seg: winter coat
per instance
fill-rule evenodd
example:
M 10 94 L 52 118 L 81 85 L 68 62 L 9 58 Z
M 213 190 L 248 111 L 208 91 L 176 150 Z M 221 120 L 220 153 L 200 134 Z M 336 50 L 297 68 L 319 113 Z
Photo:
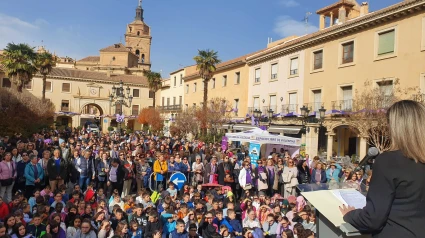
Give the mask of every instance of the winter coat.
M 325 170 L 322 169 L 321 172 L 321 181 L 316 181 L 315 178 L 316 173 L 316 169 L 313 169 L 311 176 L 311 183 L 315 183 L 319 182 L 322 183 L 326 183 L 327 179 L 326 177 L 326 173 Z
M 49 180 L 56 180 L 58 176 L 59 177 L 63 180 L 66 180 L 69 171 L 68 170 L 68 165 L 67 161 L 61 158 L 59 159 L 60 161 L 60 165 L 59 174 L 56 168 L 55 160 L 54 158 L 50 158 L 48 161 L 47 165 L 47 169 L 49 176 Z
M 0 162 L 0 180 L 4 180 L 15 177 L 16 179 L 17 173 L 17 167 L 15 163 L 16 162 L 10 161 L 10 169 L 9 166 L 8 167 L 7 162 L 4 160 Z
M 35 178 L 34 169 L 34 167 L 32 163 L 31 162 L 27 164 L 25 168 L 24 176 L 26 180 L 26 185 L 35 185 L 34 181 L 36 180 L 34 179 L 40 179 L 40 182 L 43 181 L 44 177 L 44 171 L 40 164 L 38 163 L 36 164 L 36 168 L 38 172 L 38 176 L 39 177 Z

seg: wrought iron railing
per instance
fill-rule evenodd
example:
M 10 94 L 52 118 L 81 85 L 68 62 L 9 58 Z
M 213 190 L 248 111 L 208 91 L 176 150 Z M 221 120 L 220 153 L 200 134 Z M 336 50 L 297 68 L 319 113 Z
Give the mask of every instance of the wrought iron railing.
M 347 100 L 344 100 L 332 101 L 332 110 L 346 111 L 350 111 L 349 112 L 353 110 L 353 100 L 351 99 Z
M 281 109 L 282 113 L 288 114 L 286 113 L 297 113 L 298 111 L 298 104 L 285 104 L 283 105 L 282 106 L 282 111 Z

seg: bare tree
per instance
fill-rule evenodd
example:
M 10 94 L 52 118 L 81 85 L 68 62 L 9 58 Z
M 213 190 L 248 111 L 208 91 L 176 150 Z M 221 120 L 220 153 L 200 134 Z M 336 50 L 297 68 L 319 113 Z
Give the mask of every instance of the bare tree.
M 386 115 L 386 111 L 390 106 L 396 102 L 410 97 L 417 88 L 401 88 L 400 85 L 399 79 L 393 80 L 389 80 L 384 78 L 384 79 L 377 81 L 366 81 L 361 91 L 356 90 L 353 102 L 353 112 L 347 118 L 359 131 L 362 134 L 369 137 L 369 146 L 375 146 L 381 153 L 390 149 L 391 144 Z
M 177 135 L 178 136 L 185 136 L 189 134 L 197 135 L 199 131 L 199 123 L 197 119 L 196 121 L 196 115 L 197 109 L 195 108 L 189 108 L 180 113 L 176 115 L 174 123 L 170 126 L 170 132 L 173 136 Z

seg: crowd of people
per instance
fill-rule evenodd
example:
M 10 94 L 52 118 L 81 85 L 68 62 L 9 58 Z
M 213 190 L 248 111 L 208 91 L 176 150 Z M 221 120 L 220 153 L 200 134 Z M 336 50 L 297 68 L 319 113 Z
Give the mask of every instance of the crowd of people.
M 360 169 L 342 167 L 337 163 L 323 164 L 318 157 L 310 158 L 307 154 L 304 159 L 298 155 L 292 157 L 287 151 L 273 152 L 266 158 L 259 159 L 254 166 L 247 152 L 240 149 L 222 149 L 221 144 L 205 143 L 197 140 L 189 141 L 176 137 L 160 137 L 131 132 L 122 136 L 114 134 L 95 134 L 74 130 L 65 131 L 47 130 L 26 138 L 19 134 L 0 137 L 0 221 L 0 237 L 109 238 L 115 237 L 148 238 L 170 237 L 174 238 L 197 237 L 279 238 L 288 237 L 308 238 L 315 237 L 316 229 L 315 210 L 299 194 L 297 184 L 324 183 L 331 181 L 345 182 L 354 188 L 369 182 L 371 173 L 366 178 Z M 168 180 L 175 171 L 186 175 L 187 181 L 179 191 L 174 183 Z

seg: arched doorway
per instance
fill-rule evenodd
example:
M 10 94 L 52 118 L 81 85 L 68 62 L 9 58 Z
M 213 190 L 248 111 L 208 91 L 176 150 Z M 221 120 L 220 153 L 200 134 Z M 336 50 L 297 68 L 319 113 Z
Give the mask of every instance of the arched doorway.
M 359 157 L 360 151 L 360 136 L 361 134 L 359 130 L 351 125 L 345 124 L 341 124 L 334 127 L 329 131 L 328 129 L 328 134 L 332 135 L 332 144 L 327 146 L 332 146 L 332 155 L 335 156 L 350 156 L 350 157 L 354 156 Z
M 80 125 L 84 127 L 85 127 L 89 124 L 93 123 L 98 125 L 101 129 L 102 125 L 102 121 L 103 121 L 100 116 L 104 115 L 103 110 L 100 106 L 94 103 L 90 103 L 84 105 L 81 110 L 80 121 Z

